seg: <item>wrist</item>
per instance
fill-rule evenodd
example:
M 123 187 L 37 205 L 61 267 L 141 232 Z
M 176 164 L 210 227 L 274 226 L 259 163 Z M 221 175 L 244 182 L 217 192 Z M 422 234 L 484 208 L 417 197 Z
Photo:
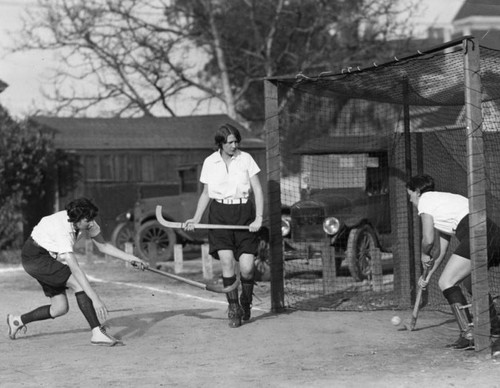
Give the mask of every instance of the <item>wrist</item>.
M 261 218 L 262 220 L 263 216 L 261 215 L 256 215 L 256 218 Z

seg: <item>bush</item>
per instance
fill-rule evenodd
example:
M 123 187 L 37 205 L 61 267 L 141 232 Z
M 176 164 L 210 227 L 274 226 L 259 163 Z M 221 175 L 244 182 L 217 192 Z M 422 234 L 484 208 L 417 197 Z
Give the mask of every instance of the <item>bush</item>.
M 75 188 L 79 177 L 79 168 L 78 159 L 64 152 L 54 148 L 52 134 L 38 125 L 28 120 L 19 123 L 12 118 L 4 108 L 0 105 L 0 250 L 21 247 L 23 236 L 23 225 L 28 226 L 26 230 L 34 226 L 32 218 L 38 218 L 37 211 L 44 210 L 43 206 L 50 206 L 53 199 L 53 192 L 58 188 L 63 195 L 68 191 Z
M 20 211 L 20 199 L 15 197 L 8 197 L 0 207 L 0 250 L 11 249 L 20 249 L 23 242 L 23 224 L 22 215 Z
M 21 250 L 19 249 L 7 249 L 9 250 L 4 250 L 0 251 L 0 264 L 7 264 L 12 265 L 16 264 L 16 265 L 21 263 Z

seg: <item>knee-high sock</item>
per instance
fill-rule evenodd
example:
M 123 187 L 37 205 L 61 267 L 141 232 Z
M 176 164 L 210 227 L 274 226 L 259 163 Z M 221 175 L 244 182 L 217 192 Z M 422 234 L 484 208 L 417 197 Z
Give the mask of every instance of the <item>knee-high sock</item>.
M 84 291 L 80 291 L 75 293 L 76 300 L 81 311 L 92 329 L 101 325 L 97 317 L 92 301 Z
M 472 295 L 472 284 L 471 275 L 468 276 L 462 280 L 461 284 L 465 287 L 466 291 L 471 295 Z
M 457 303 L 462 305 L 463 306 L 467 305 L 467 300 L 463 294 L 459 286 L 457 285 L 456 285 L 442 291 L 444 296 L 447 300 L 450 305 Z
M 25 314 L 21 315 L 21 320 L 24 325 L 34 321 L 38 321 L 50 319 L 54 319 L 53 318 L 50 313 L 50 305 L 44 305 L 46 306 L 41 306 Z

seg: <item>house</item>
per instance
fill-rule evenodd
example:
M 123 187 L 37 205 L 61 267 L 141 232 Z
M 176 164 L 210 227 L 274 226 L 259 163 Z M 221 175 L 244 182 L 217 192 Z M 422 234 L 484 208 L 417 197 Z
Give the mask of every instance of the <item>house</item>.
M 468 35 L 472 35 L 479 39 L 481 45 L 496 49 L 500 49 L 500 2 L 497 0 L 465 0 L 452 22 L 453 30 L 453 38 Z
M 455 16 L 450 15 L 449 21 L 436 25 L 432 25 L 428 30 L 428 40 L 433 41 L 437 44 L 450 41 L 463 36 L 472 35 L 479 39 L 481 45 L 495 49 L 500 49 L 500 4 L 498 0 L 462 0 L 458 7 L 449 9 Z
M 76 190 L 65 194 L 56 189 L 53 206 L 58 211 L 73 197 L 86 196 L 95 200 L 100 209 L 101 224 L 105 237 L 109 237 L 115 225 L 115 220 L 118 215 L 130 209 L 138 199 L 179 194 L 183 192 L 197 191 L 199 170 L 203 161 L 214 149 L 214 132 L 221 124 L 230 123 L 240 130 L 242 137 L 241 147 L 252 154 L 263 171 L 265 171 L 265 143 L 226 115 L 204 115 L 196 116 L 157 118 L 152 117 L 132 118 L 68 118 L 39 116 L 31 117 L 30 121 L 39 125 L 46 131 L 53 134 L 55 147 L 75 156 L 81 165 L 81 180 Z

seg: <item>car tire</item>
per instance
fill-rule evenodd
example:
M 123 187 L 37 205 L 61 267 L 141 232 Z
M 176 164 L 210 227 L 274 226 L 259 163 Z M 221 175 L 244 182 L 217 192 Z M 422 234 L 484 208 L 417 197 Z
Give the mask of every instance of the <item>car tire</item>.
M 120 222 L 114 229 L 112 233 L 111 239 L 111 243 L 116 247 L 122 250 L 125 250 L 125 243 L 129 242 L 133 244 L 134 242 L 134 226 L 132 222 Z
M 173 260 L 174 245 L 176 244 L 176 234 L 172 229 L 163 227 L 156 220 L 150 220 L 141 225 L 136 235 L 135 240 L 138 255 L 144 260 L 148 262 L 151 267 L 157 267 L 157 263 L 160 262 Z M 155 254 L 150 253 L 150 244 L 154 244 Z
M 373 249 L 377 247 L 377 241 L 375 233 L 370 225 L 364 225 L 357 228 L 352 229 L 349 234 L 346 253 L 346 258 L 351 276 L 358 282 L 366 279 L 371 276 L 372 266 L 372 259 L 371 257 Z

